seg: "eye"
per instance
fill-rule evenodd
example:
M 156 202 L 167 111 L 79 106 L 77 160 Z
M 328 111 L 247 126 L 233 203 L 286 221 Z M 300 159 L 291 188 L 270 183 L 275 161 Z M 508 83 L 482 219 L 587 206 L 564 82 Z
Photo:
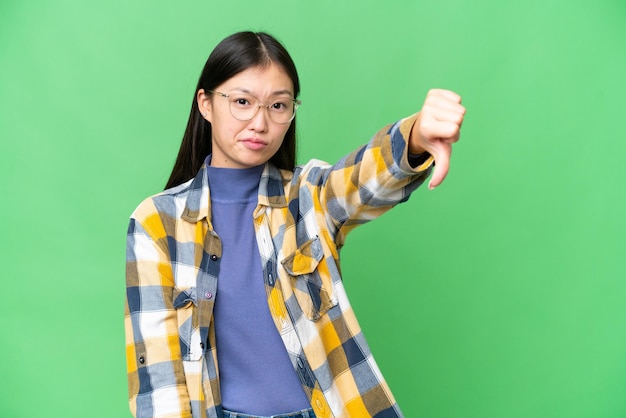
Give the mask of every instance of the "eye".
M 277 112 L 281 113 L 287 111 L 288 107 L 288 102 L 278 101 L 280 102 L 276 102 L 271 105 L 271 110 Z
M 243 96 L 236 96 L 238 97 L 233 97 L 232 100 L 233 105 L 234 105 L 241 108 L 246 108 L 251 106 L 251 102 L 252 102 L 250 98 Z

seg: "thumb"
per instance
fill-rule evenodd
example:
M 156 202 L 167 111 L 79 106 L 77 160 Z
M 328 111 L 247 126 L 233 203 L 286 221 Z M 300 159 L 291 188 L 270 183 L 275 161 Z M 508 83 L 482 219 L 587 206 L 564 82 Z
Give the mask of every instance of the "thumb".
M 439 142 L 437 149 L 433 156 L 435 160 L 435 167 L 430 181 L 428 186 L 429 190 L 432 190 L 443 182 L 449 171 L 450 160 L 452 149 L 451 144 L 443 142 Z

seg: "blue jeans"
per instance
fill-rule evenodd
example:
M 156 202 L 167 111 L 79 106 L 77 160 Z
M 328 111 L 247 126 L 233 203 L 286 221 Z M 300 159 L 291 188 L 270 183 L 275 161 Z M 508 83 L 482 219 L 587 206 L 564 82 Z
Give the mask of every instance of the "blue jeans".
M 314 413 L 312 409 L 308 409 L 300 411 L 286 414 L 282 414 L 269 416 L 262 416 L 245 414 L 224 410 L 223 411 L 223 417 L 226 418 L 316 418 Z

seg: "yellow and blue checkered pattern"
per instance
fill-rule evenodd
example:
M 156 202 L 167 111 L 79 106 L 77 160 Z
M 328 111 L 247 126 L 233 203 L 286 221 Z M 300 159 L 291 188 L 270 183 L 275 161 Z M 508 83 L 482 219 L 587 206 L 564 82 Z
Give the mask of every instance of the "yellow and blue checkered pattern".
M 316 414 L 319 418 L 342 417 L 402 417 L 401 413 L 371 353 L 346 295 L 339 269 L 339 250 L 353 228 L 377 217 L 408 197 L 427 177 L 433 162 L 432 156 L 414 167 L 409 163 L 407 137 L 418 115 L 414 115 L 379 131 L 371 141 L 332 165 L 313 160 L 291 172 L 266 164 L 259 187 L 259 199 L 254 215 L 255 233 L 262 261 L 269 309 L 297 374 Z M 213 313 L 222 248 L 211 223 L 210 193 L 205 166 L 193 180 L 144 200 L 132 214 L 127 237 L 127 300 L 125 314 L 126 344 L 130 407 L 134 416 L 166 418 L 199 417 L 222 418 Z

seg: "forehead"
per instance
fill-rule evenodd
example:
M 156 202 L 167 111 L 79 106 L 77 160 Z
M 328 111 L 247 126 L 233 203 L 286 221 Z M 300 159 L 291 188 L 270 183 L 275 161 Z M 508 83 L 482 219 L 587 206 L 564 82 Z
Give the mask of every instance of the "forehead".
M 293 84 L 291 79 L 281 66 L 272 63 L 268 66 L 260 67 L 253 67 L 243 71 L 230 78 L 215 90 L 220 90 L 229 91 L 236 90 L 252 94 L 261 97 L 266 97 L 275 95 L 286 94 L 293 96 Z

